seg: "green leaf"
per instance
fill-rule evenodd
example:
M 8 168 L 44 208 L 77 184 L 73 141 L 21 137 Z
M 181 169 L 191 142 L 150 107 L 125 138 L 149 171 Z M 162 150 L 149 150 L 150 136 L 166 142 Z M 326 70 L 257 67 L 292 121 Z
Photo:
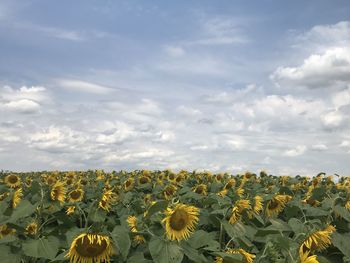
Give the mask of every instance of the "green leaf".
M 155 263 L 181 263 L 183 258 L 184 254 L 181 248 L 176 242 L 166 241 L 160 238 L 156 237 L 152 238 L 149 244 L 149 249 L 152 257 Z
M 147 217 L 149 217 L 156 213 L 160 211 L 164 211 L 167 207 L 168 205 L 168 201 L 164 200 L 160 200 L 162 201 L 159 201 L 152 205 L 147 211 Z
M 11 248 L 7 246 L 3 245 L 1 245 L 0 248 L 0 256 L 2 256 L 1 259 L 1 263 L 17 263 L 21 262 L 21 255 L 19 255 L 18 251 L 16 254 L 12 253 Z
M 59 240 L 55 237 L 51 236 L 47 238 L 40 238 L 36 240 L 28 240 L 23 242 L 22 248 L 24 252 L 25 255 L 36 258 L 43 258 L 52 260 L 55 258 L 58 251 L 59 245 Z
M 296 235 L 300 233 L 304 233 L 305 231 L 305 226 L 300 220 L 295 218 L 291 218 L 288 222 L 288 224 L 291 228 L 292 230 Z
M 333 245 L 339 249 L 344 255 L 350 257 L 350 247 L 349 245 L 350 235 L 349 233 L 345 234 L 340 234 L 336 232 L 335 231 L 332 235 L 332 241 Z
M 128 258 L 127 263 L 141 263 L 139 262 L 146 263 L 151 263 L 151 261 L 144 258 L 144 254 L 142 252 L 138 252 L 136 253 L 130 257 Z
M 243 259 L 242 255 L 240 254 L 229 254 L 222 252 L 217 252 L 214 254 L 222 258 L 223 258 L 225 263 L 240 263 L 244 262 Z
M 189 245 L 185 245 L 181 247 L 183 248 L 184 253 L 188 258 L 194 262 L 199 263 L 207 263 L 209 262 L 204 255 L 199 253 L 200 252 Z
M 350 222 L 350 212 L 348 210 L 341 206 L 337 205 L 334 208 L 334 212 L 338 214 L 347 221 Z
M 6 221 L 13 223 L 14 223 L 18 220 L 29 216 L 35 211 L 36 207 L 37 206 L 32 204 L 27 200 L 22 200 L 18 206 L 14 209 L 13 210 L 12 214 L 8 220 Z
M 186 243 L 187 243 L 191 246 L 196 249 L 211 245 L 215 238 L 216 234 L 215 232 L 211 233 L 206 232 L 202 230 L 199 230 L 192 234 L 191 236 Z
M 241 237 L 239 236 L 244 236 L 246 231 L 245 230 L 244 225 L 241 224 L 243 223 L 237 222 L 233 225 L 232 225 L 228 222 L 226 220 L 222 220 L 221 222 L 224 228 L 228 235 L 232 238 Z
M 129 235 L 128 230 L 122 226 L 115 226 L 111 234 L 112 238 L 114 241 L 119 250 L 118 252 L 120 252 L 124 260 L 127 258 L 130 249 L 131 243 L 131 241 Z
M 325 216 L 329 215 L 329 212 L 323 210 L 319 208 L 311 207 L 307 207 L 306 210 L 306 215 L 309 216 Z

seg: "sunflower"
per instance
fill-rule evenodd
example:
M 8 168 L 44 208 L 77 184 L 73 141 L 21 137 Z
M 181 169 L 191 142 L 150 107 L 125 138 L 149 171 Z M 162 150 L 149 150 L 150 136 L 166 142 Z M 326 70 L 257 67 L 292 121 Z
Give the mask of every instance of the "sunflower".
M 144 175 L 140 177 L 139 176 L 138 183 L 140 185 L 142 185 L 147 184 L 151 182 L 151 180 L 148 176 L 144 176 Z
M 254 203 L 253 210 L 255 214 L 259 214 L 263 209 L 263 202 L 262 204 L 263 198 L 260 196 L 258 195 L 254 197 Z
M 272 198 L 272 199 L 268 201 L 265 212 L 268 217 L 270 217 L 278 214 L 283 210 L 286 205 L 286 203 L 290 201 L 292 198 L 291 196 L 287 195 L 277 195 Z
M 20 202 L 23 195 L 22 190 L 22 188 L 18 188 L 14 193 L 12 201 L 12 207 L 14 208 L 18 207 L 17 206 Z
M 75 212 L 75 208 L 77 207 L 74 206 L 68 206 L 66 209 L 66 214 L 69 215 L 73 214 Z
M 117 194 L 115 193 L 111 190 L 105 190 L 99 203 L 99 207 L 108 212 L 109 212 L 110 209 L 112 204 L 117 201 Z
M 235 205 L 232 210 L 232 214 L 229 220 L 229 223 L 232 224 L 236 223 L 241 217 L 241 215 L 243 212 L 244 211 L 251 208 L 250 203 L 250 201 L 245 199 L 240 200 L 236 201 Z
M 129 191 L 133 188 L 134 184 L 134 179 L 132 178 L 127 179 L 124 183 L 124 189 L 125 191 Z
M 65 186 L 63 182 L 58 181 L 52 186 L 50 194 L 51 200 L 55 201 L 56 200 L 60 202 L 61 204 L 65 202 L 64 201 L 66 197 L 66 190 Z
M 247 263 L 253 263 L 254 259 L 256 256 L 253 254 L 248 253 L 248 252 L 243 249 L 229 249 L 224 253 L 231 254 L 238 254 L 242 255 L 244 261 L 242 262 Z M 215 263 L 223 263 L 225 262 L 223 258 L 219 257 L 216 257 Z
M 219 183 L 220 183 L 224 176 L 222 176 L 224 175 L 220 173 L 215 176 L 215 181 Z
M 69 192 L 67 198 L 68 196 L 68 201 L 72 203 L 74 202 L 78 202 L 82 201 L 82 200 L 84 196 L 84 190 L 80 188 L 78 188 Z
M 235 186 L 236 182 L 234 178 L 232 178 L 225 184 L 224 189 L 226 189 L 228 190 Z
M 216 194 L 221 197 L 225 197 L 227 195 L 228 191 L 227 189 L 225 189 L 221 190 L 221 191 Z
M 0 201 L 3 201 L 7 196 L 8 198 L 9 194 L 8 192 L 3 192 L 5 193 L 1 193 L 0 196 Z
M 168 185 L 163 192 L 164 197 L 167 201 L 168 200 L 174 195 L 177 190 L 177 187 L 173 185 Z
M 33 223 L 28 224 L 25 229 L 26 234 L 34 236 L 37 232 L 38 228 L 38 226 L 36 222 L 31 222 Z
M 350 200 L 346 202 L 345 207 L 350 213 Z
M 193 189 L 194 192 L 201 195 L 207 195 L 207 185 L 203 184 L 198 184 L 200 185 L 195 186 Z
M 299 255 L 302 259 L 305 253 L 309 253 L 311 251 L 313 252 L 317 250 L 322 250 L 326 249 L 330 244 L 331 246 L 331 239 L 330 235 L 335 231 L 335 227 L 331 225 L 328 225 L 324 230 L 320 230 L 313 233 L 306 238 L 300 247 L 299 251 Z
M 302 255 L 300 259 L 300 263 L 319 263 L 319 260 L 318 262 L 317 257 L 316 255 L 310 256 L 309 257 L 309 253 L 306 253 L 302 254 Z
M 242 197 L 244 193 L 244 189 L 242 187 L 241 189 L 241 185 L 238 189 L 237 187 L 236 194 L 240 197 Z
M 4 238 L 5 237 L 10 235 L 14 235 L 16 232 L 16 230 L 10 227 L 5 224 L 1 225 L 0 226 L 0 239 Z
M 130 216 L 127 218 L 127 222 L 132 233 L 138 232 L 137 225 L 137 218 L 134 216 Z M 145 238 L 141 235 L 135 235 L 133 238 L 133 239 L 137 244 L 141 244 L 146 242 Z
M 162 223 L 165 223 L 166 234 L 168 239 L 180 241 L 180 240 L 188 238 L 194 230 L 199 220 L 198 217 L 199 213 L 199 209 L 193 206 L 182 204 L 177 204 L 174 209 L 168 207 L 165 213 L 165 217 L 162 221 Z
M 12 188 L 16 188 L 20 186 L 21 184 L 21 180 L 19 176 L 18 178 L 18 176 L 14 174 L 9 174 L 11 175 L 7 175 L 4 179 L 4 183 L 8 186 Z
M 45 183 L 50 186 L 54 185 L 57 181 L 57 179 L 55 175 L 51 175 L 47 177 L 46 176 Z
M 99 263 L 110 262 L 110 258 L 114 253 L 114 251 L 111 239 L 107 236 L 102 235 L 98 234 L 91 234 L 83 233 L 74 239 L 71 244 L 68 253 L 64 256 L 70 258 L 70 262 L 77 263 Z

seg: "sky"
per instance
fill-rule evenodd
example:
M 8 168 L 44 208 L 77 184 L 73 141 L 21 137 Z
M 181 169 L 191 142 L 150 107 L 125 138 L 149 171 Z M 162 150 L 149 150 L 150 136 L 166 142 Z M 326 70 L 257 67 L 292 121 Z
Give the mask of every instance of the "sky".
M 107 170 L 162 169 L 208 170 L 216 172 L 242 173 L 246 171 L 258 172 L 262 170 L 279 175 L 314 175 L 320 172 L 350 175 L 350 0 L 308 0 L 283 1 L 271 0 L 249 1 L 198 1 L 117 1 L 99 0 L 92 1 L 0 0 L 0 169 L 18 171 L 103 169 Z

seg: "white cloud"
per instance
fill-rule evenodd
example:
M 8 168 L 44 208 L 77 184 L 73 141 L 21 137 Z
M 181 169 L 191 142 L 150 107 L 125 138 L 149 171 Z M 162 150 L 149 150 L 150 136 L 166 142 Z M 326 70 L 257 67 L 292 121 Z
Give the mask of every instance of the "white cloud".
M 335 111 L 331 111 L 325 114 L 321 117 L 324 125 L 327 127 L 337 127 L 341 125 L 344 119 L 344 115 L 339 111 L 337 110 L 333 110 Z
M 270 77 L 274 82 L 281 86 L 287 85 L 288 86 L 299 86 L 311 88 L 316 88 L 340 86 L 346 85 L 350 80 L 350 48 L 336 47 L 338 48 L 331 48 L 327 50 L 322 54 L 313 54 L 306 59 L 304 61 L 302 65 L 295 67 L 279 67 Z
M 67 79 L 61 79 L 57 81 L 58 85 L 63 88 L 70 91 L 73 91 L 85 93 L 97 94 L 104 95 L 112 92 L 114 90 L 112 89 L 104 86 L 89 82 L 79 80 Z
M 23 113 L 33 113 L 37 112 L 40 108 L 40 105 L 36 102 L 31 100 L 25 99 L 20 99 L 22 100 L 12 101 L 8 102 L 3 105 L 4 108 L 13 111 Z
M 111 133 L 109 130 L 108 134 L 99 134 L 96 139 L 97 142 L 103 144 L 120 143 L 137 136 L 137 134 L 131 126 L 123 122 L 117 122 L 115 125 L 115 129 L 116 130 Z
M 304 154 L 307 149 L 308 148 L 304 145 L 297 145 L 299 146 L 294 147 L 296 148 L 290 149 L 284 152 L 284 155 L 290 157 L 294 157 L 299 156 L 303 154 Z
M 302 45 L 309 45 L 318 46 L 321 50 L 323 46 L 324 47 L 335 46 L 347 46 L 350 42 L 350 21 L 341 21 L 335 24 L 323 25 L 317 25 L 312 28 L 308 31 L 296 37 L 296 41 Z
M 346 89 L 336 93 L 332 95 L 332 101 L 334 105 L 337 109 L 340 107 L 345 106 L 350 104 L 350 85 L 349 88 Z
M 84 151 L 83 147 L 86 142 L 86 136 L 79 132 L 75 131 L 68 127 L 60 127 L 50 126 L 50 127 L 39 132 L 29 135 L 29 138 L 27 142 L 28 145 L 33 148 L 49 152 L 67 152 L 80 150 L 78 151 Z

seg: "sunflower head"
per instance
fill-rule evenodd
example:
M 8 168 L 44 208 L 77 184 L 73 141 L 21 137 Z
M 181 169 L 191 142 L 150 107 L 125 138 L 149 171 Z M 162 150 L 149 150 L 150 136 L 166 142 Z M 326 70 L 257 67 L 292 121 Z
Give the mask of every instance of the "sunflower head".
M 106 188 L 99 203 L 99 207 L 108 212 L 111 208 L 111 205 L 116 202 L 118 198 L 117 194 L 112 191 L 114 190 L 106 190 Z
M 78 202 L 82 201 L 82 200 L 84 196 L 84 190 L 80 188 L 78 188 L 69 192 L 67 198 L 68 196 L 68 201 L 71 202 Z
M 25 229 L 26 234 L 34 236 L 37 232 L 38 228 L 38 226 L 36 222 L 31 222 L 33 223 L 28 224 Z
M 14 174 L 9 174 L 11 175 L 7 175 L 4 179 L 5 184 L 9 187 L 14 188 L 16 188 L 20 186 L 21 185 L 21 181 L 20 177 Z
M 169 185 L 164 189 L 163 194 L 165 199 L 169 200 L 175 193 L 177 191 L 177 187 L 173 185 Z
M 69 215 L 73 214 L 75 212 L 75 208 L 77 207 L 74 206 L 68 206 L 66 209 L 66 214 Z
M 12 201 L 12 207 L 15 208 L 17 207 L 21 200 L 23 195 L 22 190 L 22 188 L 18 188 L 14 193 Z
M 291 196 L 287 195 L 277 195 L 272 198 L 272 199 L 268 201 L 265 212 L 268 217 L 275 216 L 273 215 L 277 215 L 283 210 L 286 205 L 286 203 L 290 201 L 292 198 Z
M 60 202 L 61 204 L 65 202 L 64 201 L 66 197 L 66 190 L 65 186 L 63 182 L 57 181 L 53 186 L 50 193 L 51 200 L 55 201 L 56 200 Z
M 14 235 L 16 232 L 16 230 L 10 227 L 5 224 L 4 225 L 0 225 L 0 239 L 10 235 Z
M 128 178 L 124 183 L 124 189 L 125 191 L 129 191 L 133 188 L 134 184 L 134 179 L 132 178 Z
M 263 198 L 260 196 L 258 195 L 254 197 L 254 203 L 253 210 L 255 214 L 259 214 L 263 209 L 263 202 L 262 204 Z
M 187 239 L 191 234 L 194 230 L 198 222 L 199 209 L 193 206 L 189 206 L 184 204 L 178 204 L 173 208 L 168 208 L 165 212 L 165 218 L 161 221 L 165 224 L 166 236 L 171 240 L 175 240 L 179 241 L 183 239 Z
M 74 239 L 71 244 L 70 248 L 66 256 L 70 258 L 70 262 L 77 263 L 97 263 L 110 262 L 110 258 L 114 253 L 114 251 L 111 239 L 107 236 L 102 235 L 98 234 L 91 234 L 83 233 Z
M 207 185 L 205 184 L 200 184 L 196 186 L 193 189 L 194 192 L 201 195 L 207 195 Z
M 142 185 L 147 184 L 151 182 L 151 180 L 148 176 L 142 175 L 144 176 L 139 177 L 138 182 L 139 185 Z
M 248 263 L 253 263 L 254 259 L 256 256 L 253 254 L 249 253 L 243 249 L 227 249 L 225 252 L 225 253 L 230 254 L 238 254 L 242 255 L 244 261 L 241 262 Z M 225 263 L 225 261 L 224 259 L 220 257 L 216 257 L 215 263 Z

